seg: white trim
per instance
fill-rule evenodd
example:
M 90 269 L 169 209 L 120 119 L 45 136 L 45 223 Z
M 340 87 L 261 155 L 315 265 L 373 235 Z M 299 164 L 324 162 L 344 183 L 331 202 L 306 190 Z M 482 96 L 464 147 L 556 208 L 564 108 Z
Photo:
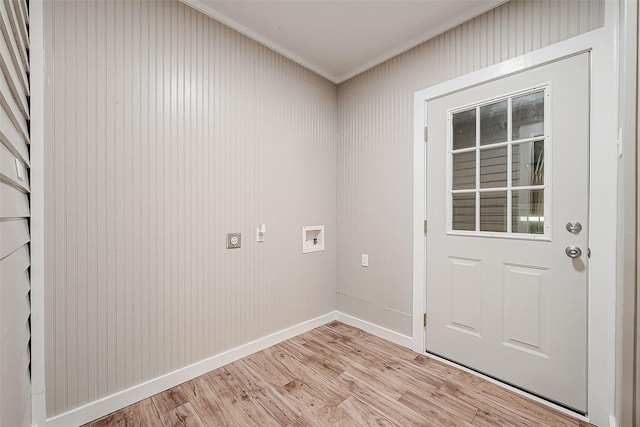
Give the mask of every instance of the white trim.
M 336 311 L 336 320 L 348 325 L 361 329 L 369 333 L 386 340 L 410 349 L 414 349 L 414 340 L 413 338 L 385 328 L 363 320 L 341 312 Z
M 198 362 L 105 397 L 46 420 L 46 425 L 54 427 L 64 427 L 72 425 L 82 425 L 115 411 L 197 377 L 213 370 L 257 352 L 332 321 L 337 318 L 336 312 L 330 312 L 326 314 L 221 353 Z
M 470 13 L 466 14 L 464 18 L 455 23 L 447 22 L 435 27 L 430 27 L 427 32 L 407 42 L 392 50 L 386 52 L 366 63 L 347 72 L 329 79 L 336 84 L 342 83 L 366 71 L 419 45 L 434 38 L 443 33 L 459 25 L 472 20 L 488 11 L 498 7 L 509 0 L 503 0 L 498 3 L 488 6 L 473 7 L 476 5 L 470 4 L 469 7 L 474 8 Z
M 533 52 L 442 83 L 414 93 L 414 190 L 413 325 L 414 349 L 421 352 L 425 351 L 425 339 L 422 318 L 426 303 L 426 239 L 423 230 L 423 222 L 426 217 L 426 152 L 424 138 L 427 108 L 426 101 L 484 83 L 586 51 L 591 51 L 590 182 L 590 219 L 589 234 L 592 253 L 589 270 L 589 314 L 588 375 L 589 381 L 588 398 L 589 418 L 595 425 L 608 425 L 614 410 L 615 370 L 616 233 L 617 221 L 615 210 L 617 203 L 617 147 L 615 143 L 618 131 L 618 1 L 606 1 L 605 6 L 605 26 L 601 28 Z
M 414 174 L 414 184 L 413 259 L 413 319 L 412 323 L 413 341 L 413 350 L 423 354 L 426 350 L 424 334 L 425 330 L 422 317 L 426 310 L 426 235 L 424 229 L 424 222 L 426 218 L 426 143 L 425 139 L 426 115 L 426 100 L 429 93 L 415 92 L 414 97 L 414 162 L 413 166 Z
M 359 328 L 378 337 L 406 347 L 411 348 L 415 340 L 409 337 L 338 311 L 335 311 L 238 347 L 204 360 L 95 401 L 48 419 L 46 425 L 55 427 L 73 425 L 81 425 L 96 419 L 208 372 L 274 345 L 315 328 L 336 320 L 348 325 Z M 458 365 L 434 355 L 427 356 L 491 382 L 519 395 L 527 397 L 541 404 L 581 420 L 590 421 L 587 417 L 581 416 L 564 408 L 544 400 L 474 371 Z
M 30 273 L 31 285 L 31 417 L 32 426 L 45 426 L 46 412 L 45 387 L 45 372 L 44 269 L 44 111 L 45 76 L 44 20 L 44 2 L 39 0 L 29 2 L 30 24 L 29 28 L 30 48 L 30 136 L 31 140 L 30 149 L 31 170 L 30 175 L 31 193 L 30 197 L 31 211 L 30 227 L 31 239 L 30 249 L 31 261 Z
M 207 15 L 265 46 L 336 84 L 339 84 L 357 75 L 413 48 L 451 29 L 505 3 L 509 0 L 503 0 L 489 6 L 482 4 L 469 6 L 471 10 L 461 19 L 454 21 L 447 21 L 436 27 L 431 27 L 423 34 L 393 49 L 388 51 L 369 61 L 344 73 L 337 75 L 304 59 L 265 37 L 216 10 L 207 0 L 179 0 L 189 6 Z
M 287 58 L 310 70 L 336 84 L 336 77 L 330 73 L 318 67 L 286 49 L 264 37 L 243 25 L 216 10 L 212 5 L 205 1 L 201 0 L 180 0 L 181 2 L 227 26 L 255 41 L 269 48 Z
M 618 424 L 617 423 L 616 417 L 614 415 L 610 415 L 609 422 L 609 427 L 617 427 Z

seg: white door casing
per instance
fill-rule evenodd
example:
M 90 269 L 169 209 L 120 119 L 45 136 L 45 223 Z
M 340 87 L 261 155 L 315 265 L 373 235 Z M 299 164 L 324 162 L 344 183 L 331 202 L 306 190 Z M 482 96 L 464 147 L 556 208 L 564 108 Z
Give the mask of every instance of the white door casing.
M 427 238 L 427 311 L 429 320 L 426 332 L 426 350 L 452 360 L 583 413 L 587 411 L 587 283 L 588 223 L 589 53 L 579 55 L 428 101 L 429 140 L 427 144 L 427 217 L 430 223 Z M 473 187 L 457 185 L 464 194 L 453 195 L 468 198 L 477 217 L 471 226 L 480 227 L 475 231 L 460 231 L 460 222 L 452 224 L 451 185 L 450 120 L 455 113 L 471 109 L 480 113 L 479 105 L 514 102 L 520 91 L 545 91 L 544 189 L 536 190 L 538 197 L 544 192 L 544 215 L 528 216 L 544 223 L 539 235 L 522 234 L 522 211 L 507 215 L 504 205 L 514 204 L 535 192 L 511 187 L 506 164 L 478 169 L 478 173 L 493 169 L 493 176 L 504 174 L 505 182 L 482 184 L 501 189 L 490 192 L 480 186 L 481 177 L 474 178 Z M 469 147 L 464 155 L 479 162 L 490 151 L 507 154 L 509 159 L 529 143 L 514 145 L 497 139 L 498 145 L 489 150 Z M 515 233 L 508 235 L 481 221 L 480 216 L 496 215 L 496 210 L 503 218 L 504 231 Z M 578 246 L 583 252 L 580 257 L 571 260 L 565 253 L 566 246 Z M 570 221 L 579 221 L 584 229 L 576 234 L 567 231 L 565 224 Z M 515 164 L 508 171 L 515 184 L 516 170 L 524 170 Z M 492 195 L 500 202 L 486 206 Z

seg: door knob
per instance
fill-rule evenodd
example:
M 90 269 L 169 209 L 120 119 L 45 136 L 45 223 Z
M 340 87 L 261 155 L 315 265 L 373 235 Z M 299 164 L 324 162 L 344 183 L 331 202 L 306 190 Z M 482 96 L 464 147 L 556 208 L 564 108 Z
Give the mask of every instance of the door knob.
M 582 252 L 580 248 L 576 246 L 566 246 L 565 251 L 566 255 L 571 258 L 577 258 L 581 256 Z

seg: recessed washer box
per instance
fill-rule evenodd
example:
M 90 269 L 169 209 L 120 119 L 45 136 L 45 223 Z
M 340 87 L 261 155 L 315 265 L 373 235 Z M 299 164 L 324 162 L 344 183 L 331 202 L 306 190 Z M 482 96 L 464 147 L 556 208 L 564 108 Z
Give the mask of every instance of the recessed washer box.
M 324 228 L 323 224 L 318 226 L 307 226 L 303 227 L 302 232 L 302 252 L 305 253 L 315 252 L 324 250 L 325 246 L 324 232 Z

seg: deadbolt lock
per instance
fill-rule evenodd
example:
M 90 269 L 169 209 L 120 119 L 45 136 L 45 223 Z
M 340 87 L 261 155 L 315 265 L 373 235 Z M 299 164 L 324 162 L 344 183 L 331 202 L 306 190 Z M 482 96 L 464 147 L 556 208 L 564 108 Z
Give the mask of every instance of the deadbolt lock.
M 582 226 L 580 222 L 575 221 L 571 221 L 566 224 L 566 230 L 573 234 L 577 234 L 581 232 L 582 230 Z

